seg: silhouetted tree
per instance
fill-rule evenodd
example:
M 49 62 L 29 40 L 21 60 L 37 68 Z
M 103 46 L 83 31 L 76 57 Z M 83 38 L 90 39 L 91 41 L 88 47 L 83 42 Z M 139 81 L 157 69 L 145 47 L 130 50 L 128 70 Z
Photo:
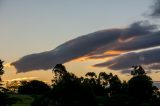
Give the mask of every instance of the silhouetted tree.
M 66 70 L 65 66 L 61 65 L 63 64 L 58 64 L 53 68 L 52 72 L 54 73 L 54 77 L 52 81 L 53 83 L 53 85 L 59 83 L 57 82 L 61 81 L 64 75 L 67 74 L 67 70 Z
M 98 83 L 102 85 L 102 86 L 106 88 L 108 85 L 110 77 L 110 75 L 108 75 L 108 74 L 104 72 L 100 72 L 98 76 Z
M 97 78 L 97 76 L 95 72 L 88 72 L 84 75 L 87 77 L 92 78 Z
M 90 90 L 88 91 L 90 91 L 97 96 L 107 95 L 105 93 L 105 80 L 106 76 L 103 75 L 105 74 L 100 73 L 102 74 L 99 74 L 98 78 L 97 75 L 93 72 L 87 72 L 85 76 L 87 77 L 82 79 L 84 80 L 80 82 L 82 83 L 81 84 L 88 89 Z
M 138 75 L 145 75 L 146 74 L 144 68 L 143 70 L 142 66 L 138 65 L 140 66 L 132 66 L 134 69 L 135 70 L 131 71 L 131 75 L 135 76 Z
M 152 79 L 148 76 L 146 75 L 144 70 L 141 66 L 138 66 L 134 67 L 134 72 L 133 70 L 134 74 L 132 75 L 134 75 L 128 82 L 128 89 L 130 96 L 134 98 L 134 101 L 135 99 L 138 103 L 141 102 L 147 102 L 152 98 L 153 92 L 153 84 L 152 86 L 153 82 Z
M 114 77 L 111 73 L 111 77 L 109 81 L 109 88 L 108 89 L 111 95 L 116 94 L 121 92 L 121 87 L 122 85 L 120 80 L 117 75 L 114 75 Z
M 20 81 L 21 86 L 26 86 L 24 85 L 28 84 L 28 81 L 24 80 Z
M 160 106 L 160 93 L 159 89 L 155 86 L 153 86 L 153 93 L 152 97 L 150 101 L 150 105 L 153 106 Z
M 121 93 L 126 94 L 128 94 L 128 83 L 125 81 L 123 81 L 121 85 Z
M 116 95 L 112 95 L 109 99 L 106 105 L 107 106 L 137 106 L 135 103 L 134 98 L 133 100 L 130 96 L 123 94 L 114 94 Z
M 36 99 L 32 104 L 32 106 L 97 106 L 96 100 L 93 94 L 81 84 L 81 80 L 74 75 L 74 74 L 67 72 L 63 65 L 56 65 L 56 72 L 54 67 L 54 73 L 58 76 L 54 78 L 56 79 L 55 82 L 57 83 L 53 84 L 53 89 L 47 94 L 41 97 Z M 62 67 L 64 68 L 61 68 Z
M 6 84 L 6 88 L 13 92 L 17 92 L 18 89 L 20 85 L 21 84 L 17 81 L 9 81 L 11 82 L 7 81 Z
M 3 62 L 5 61 L 0 60 L 0 74 L 1 76 L 4 72 L 3 67 L 4 69 Z
M 18 100 L 16 98 L 10 97 L 8 96 L 3 87 L 1 87 L 0 94 L 0 106 L 10 106 L 16 102 Z M 0 81 L 1 83 L 2 82 L 1 75 L 3 75 L 4 72 L 3 67 L 4 69 L 3 62 L 5 61 L 0 60 Z M 3 84 L 0 83 L 0 84 L 1 85 Z
M 3 62 L 5 62 L 0 59 L 0 87 L 2 85 L 1 82 L 2 82 L 1 75 L 3 75 L 4 72 L 3 67 L 4 69 Z
M 88 72 L 85 74 L 86 78 L 84 79 L 84 83 L 88 84 L 88 85 L 92 86 L 92 87 L 97 85 L 97 80 L 96 82 L 97 75 L 93 72 Z
M 23 94 L 40 94 L 38 95 L 43 94 L 49 91 L 50 89 L 49 85 L 48 85 L 42 81 L 35 80 L 31 80 L 33 81 L 25 82 L 25 84 L 22 84 L 18 89 L 18 93 Z

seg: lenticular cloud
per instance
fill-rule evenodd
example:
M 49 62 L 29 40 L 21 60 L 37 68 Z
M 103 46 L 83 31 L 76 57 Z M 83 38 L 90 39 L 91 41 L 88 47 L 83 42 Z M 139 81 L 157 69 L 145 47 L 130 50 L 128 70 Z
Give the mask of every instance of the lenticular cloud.
M 131 51 L 143 49 L 160 46 L 160 32 L 156 27 L 156 25 L 151 25 L 149 24 L 145 21 L 140 21 L 132 24 L 126 28 L 120 29 L 119 28 L 109 29 L 99 31 L 84 35 L 71 40 L 64 43 L 52 50 L 34 54 L 27 55 L 12 63 L 11 65 L 15 66 L 18 72 L 25 72 L 35 70 L 46 70 L 50 69 L 55 65 L 58 63 L 65 63 L 75 59 L 83 57 L 92 58 L 101 58 L 113 56 L 117 57 L 112 60 L 102 63 L 97 64 L 94 66 L 99 67 L 107 67 L 114 70 L 118 70 L 125 69 L 131 66 L 131 65 L 140 64 L 155 64 L 156 62 L 156 68 L 160 60 L 158 54 L 156 57 L 156 54 L 160 51 L 158 50 L 146 51 L 137 53 L 131 52 Z M 147 63 L 134 60 L 137 58 L 142 55 L 143 55 L 147 61 Z M 154 62 L 152 58 L 147 58 L 148 54 L 154 54 L 156 59 L 155 58 Z M 127 62 L 128 66 L 124 64 Z M 126 53 L 122 55 L 121 53 Z M 151 66 L 154 68 L 154 65 Z

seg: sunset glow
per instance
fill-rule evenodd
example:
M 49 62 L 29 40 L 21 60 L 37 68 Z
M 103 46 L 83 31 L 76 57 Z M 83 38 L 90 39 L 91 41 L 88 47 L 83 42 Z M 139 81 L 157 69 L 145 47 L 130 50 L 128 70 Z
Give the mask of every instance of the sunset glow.
M 6 80 L 10 82 L 15 81 L 23 81 L 36 80 L 38 78 L 36 77 L 24 77 L 20 78 L 17 78 L 9 80 Z
M 10 68 L 11 66 L 11 64 L 9 63 L 7 63 L 5 64 L 4 65 L 5 68 Z
M 124 53 L 125 51 L 112 50 L 109 51 L 104 52 L 104 54 L 105 54 L 118 55 Z
M 156 81 L 160 80 L 159 73 L 155 73 L 159 64 L 159 49 L 154 47 L 159 46 L 159 29 L 154 27 L 159 27 L 159 21 L 155 21 L 154 19 L 143 16 L 146 11 L 150 9 L 150 5 L 152 4 L 152 0 L 135 0 L 131 1 L 127 0 L 121 1 L 89 1 L 83 2 L 79 0 L 77 1 L 39 1 L 23 1 L 15 0 L 13 1 L 1 0 L 1 15 L 0 20 L 1 24 L 0 29 L 0 49 L 1 47 L 0 57 L 4 62 L 4 73 L 1 78 L 6 81 L 9 80 L 22 80 L 36 78 L 51 82 L 53 76 L 51 71 L 52 66 L 54 67 L 58 63 L 64 63 L 70 71 L 73 72 L 79 76 L 84 75 L 88 70 L 98 72 L 101 70 L 107 72 L 112 72 L 118 74 L 123 79 L 128 79 L 126 73 L 122 73 L 124 69 L 121 65 L 125 65 L 126 60 L 129 64 L 127 68 L 135 64 L 146 64 L 158 63 L 152 67 L 152 76 Z M 103 67 L 92 67 L 96 64 L 101 64 Z M 144 49 L 153 48 L 156 50 L 149 50 L 144 52 Z M 123 68 L 118 70 L 112 70 L 119 66 L 119 67 Z M 142 50 L 139 52 L 133 52 L 137 50 Z M 115 8 L 115 4 L 120 9 Z M 14 65 L 10 66 L 12 62 Z M 119 61 L 113 61 L 117 59 Z

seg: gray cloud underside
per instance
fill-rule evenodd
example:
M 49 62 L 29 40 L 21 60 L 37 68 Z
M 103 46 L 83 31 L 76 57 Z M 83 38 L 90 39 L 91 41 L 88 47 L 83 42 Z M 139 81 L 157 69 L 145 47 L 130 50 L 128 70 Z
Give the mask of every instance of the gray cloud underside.
M 109 61 L 103 62 L 105 63 L 96 64 L 95 67 L 108 67 L 109 69 L 116 70 L 125 70 L 131 68 L 132 66 L 139 65 L 146 65 L 149 67 L 147 68 L 153 69 L 155 70 L 160 69 L 160 48 L 154 48 L 156 49 L 152 49 L 139 52 L 132 52 L 120 55 L 117 57 Z
M 110 54 L 106 54 L 104 55 L 103 53 L 109 50 L 123 50 L 127 52 L 131 50 L 135 50 L 142 49 L 150 47 L 159 46 L 160 44 L 160 38 L 159 34 L 160 32 L 157 30 L 155 25 L 150 25 L 145 22 L 138 22 L 131 24 L 128 28 L 120 29 L 113 29 L 103 30 L 92 33 L 85 35 L 79 37 L 62 44 L 54 49 L 53 50 L 40 53 L 32 54 L 25 56 L 16 61 L 11 64 L 14 65 L 17 70 L 17 72 L 25 72 L 33 70 L 47 70 L 52 68 L 58 63 L 65 63 L 70 61 L 84 56 L 88 56 L 88 58 L 101 58 L 109 56 L 114 56 Z M 112 68 L 115 69 L 117 68 Z
M 150 34 L 144 35 L 146 36 L 141 36 L 133 38 L 134 39 L 128 42 L 125 42 L 125 39 L 124 42 L 118 42 L 120 41 L 113 42 L 100 48 L 89 54 L 87 55 L 90 56 L 91 54 L 91 58 L 98 57 L 100 57 L 99 55 L 103 53 L 107 50 L 114 50 L 129 51 L 141 49 L 153 47 L 158 46 L 160 45 L 160 32 L 158 31 L 156 32 L 154 32 Z M 102 57 L 106 57 L 109 55 L 104 55 Z M 96 56 L 93 56 L 94 55 Z

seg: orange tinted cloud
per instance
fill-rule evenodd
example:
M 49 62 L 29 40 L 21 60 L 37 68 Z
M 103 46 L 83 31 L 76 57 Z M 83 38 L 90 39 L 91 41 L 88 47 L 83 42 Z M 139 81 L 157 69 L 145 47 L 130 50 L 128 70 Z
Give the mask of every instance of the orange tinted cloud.
M 88 59 L 87 55 L 86 57 L 81 57 L 74 59 L 68 62 L 75 61 L 84 61 L 88 60 Z
M 7 63 L 5 64 L 4 65 L 5 68 L 10 68 L 11 67 L 11 63 Z
M 125 52 L 126 51 L 115 50 L 112 50 L 104 52 L 104 54 L 117 55 L 118 55 Z
M 122 53 L 126 52 L 127 51 L 114 50 L 111 50 L 107 51 L 101 54 L 101 55 L 100 54 L 97 56 L 101 56 L 102 54 L 102 56 L 105 55 L 109 55 L 105 57 L 93 58 L 89 58 L 91 57 L 87 55 L 87 56 L 80 57 L 70 61 L 70 62 L 73 61 L 79 61 L 77 62 L 81 61 L 81 62 L 89 60 L 98 60 L 96 59 L 101 60 L 109 60 L 113 58 L 113 57 Z M 95 54 L 95 56 L 96 56 L 96 55 Z M 110 55 L 112 56 L 109 56 Z
M 160 30 L 156 30 L 156 25 L 149 24 L 144 21 L 139 21 L 134 23 L 133 23 L 126 28 L 122 29 L 117 28 L 113 29 L 107 29 L 102 31 L 98 31 L 84 35 L 78 37 L 68 41 L 58 46 L 54 49 L 48 51 L 37 53 L 27 55 L 23 57 L 16 61 L 12 62 L 12 64 L 17 70 L 17 72 L 26 72 L 36 70 L 46 70 L 51 69 L 58 63 L 65 63 L 76 59 L 80 57 L 84 57 L 93 58 L 99 58 L 103 59 L 107 57 L 117 56 L 119 54 L 124 53 L 120 51 L 107 51 L 110 50 L 117 50 L 132 51 L 140 49 L 145 49 L 151 47 L 159 46 L 160 44 L 160 38 L 158 35 Z M 86 58 L 80 58 L 81 61 L 86 60 Z M 106 50 L 108 54 L 103 54 Z M 110 54 L 114 54 L 115 55 L 110 55 Z M 134 40 L 132 40 L 133 38 L 134 36 Z
M 10 82 L 12 81 L 16 81 L 29 80 L 33 80 L 38 78 L 36 77 L 23 77 L 21 78 L 17 78 L 9 80 L 6 80 Z

